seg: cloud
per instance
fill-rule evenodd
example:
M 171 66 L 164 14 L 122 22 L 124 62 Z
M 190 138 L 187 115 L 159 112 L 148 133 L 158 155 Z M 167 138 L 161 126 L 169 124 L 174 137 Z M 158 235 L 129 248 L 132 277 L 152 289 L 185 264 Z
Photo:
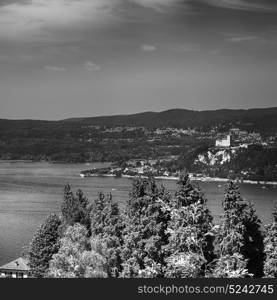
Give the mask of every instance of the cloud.
M 113 8 L 121 1 L 119 0 L 31 0 L 27 2 L 14 2 L 6 4 L 2 4 L 0 7 L 0 37 L 3 36 L 10 38 L 14 36 L 18 38 L 22 33 L 27 33 L 32 35 L 40 33 L 40 29 L 46 29 L 46 35 L 53 28 L 65 28 L 69 29 L 72 26 L 76 27 L 89 26 L 94 22 L 99 24 L 108 22 L 112 17 Z
M 129 0 L 129 2 L 132 2 L 146 8 L 150 8 L 154 10 L 159 12 L 163 12 L 171 8 L 175 8 L 177 6 L 175 5 L 180 5 L 184 6 L 186 2 L 190 2 L 190 0 Z
M 235 36 L 227 38 L 226 37 L 226 41 L 234 43 L 244 42 L 256 40 L 260 40 L 261 39 L 257 36 L 253 35 L 248 35 L 244 36 Z
M 152 52 L 156 50 L 157 49 L 156 46 L 145 44 L 141 46 L 141 50 L 147 52 Z
M 229 9 L 233 9 L 251 11 L 273 12 L 277 12 L 277 5 L 276 0 L 203 0 L 201 1 L 209 4 L 213 6 L 225 8 Z
M 236 33 L 222 32 L 225 41 L 229 43 L 240 43 L 255 42 L 256 44 L 265 45 L 275 45 L 276 43 L 276 39 L 265 33 L 261 33 L 258 35 L 256 35 L 248 33 Z
M 84 66 L 87 71 L 100 71 L 101 69 L 100 65 L 94 63 L 90 61 L 88 61 L 84 63 Z
M 167 11 L 172 8 L 179 8 L 186 9 L 189 11 L 193 8 L 195 4 L 202 3 L 211 5 L 211 6 L 224 8 L 231 9 L 243 10 L 252 11 L 275 12 L 277 11 L 277 5 L 276 0 L 127 0 L 137 4 L 143 7 L 150 8 L 154 9 L 154 10 L 159 12 L 163 12 Z
M 45 69 L 49 71 L 58 72 L 64 72 L 68 70 L 64 67 L 57 66 L 47 65 L 43 67 L 45 68 Z
M 197 52 L 201 50 L 201 48 L 199 44 L 191 43 L 185 43 L 181 44 L 175 45 L 171 47 L 171 50 L 181 53 Z

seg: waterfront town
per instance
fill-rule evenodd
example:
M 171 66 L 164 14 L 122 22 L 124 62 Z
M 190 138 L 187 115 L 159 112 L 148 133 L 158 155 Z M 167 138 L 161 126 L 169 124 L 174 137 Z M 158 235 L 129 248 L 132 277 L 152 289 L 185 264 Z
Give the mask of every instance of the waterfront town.
M 251 132 L 232 127 L 226 132 L 218 132 L 217 127 L 213 128 L 208 131 L 199 131 L 195 128 L 182 129 L 178 128 L 158 128 L 152 131 L 143 127 L 116 127 L 103 130 L 106 133 L 119 133 L 123 134 L 127 132 L 142 131 L 147 137 L 147 142 L 152 143 L 172 139 L 172 144 L 167 145 L 167 148 L 171 149 L 183 147 L 177 141 L 185 137 L 191 137 L 197 140 L 203 140 L 210 146 L 201 151 L 194 158 L 193 167 L 190 173 L 190 177 L 197 180 L 210 181 L 215 177 L 208 173 L 203 173 L 203 166 L 211 168 L 229 163 L 240 153 L 248 149 L 262 151 L 268 149 L 276 149 L 277 145 L 277 134 L 268 136 L 263 136 L 257 132 Z M 99 176 L 131 177 L 134 176 L 152 176 L 162 179 L 166 178 L 177 179 L 182 170 L 171 168 L 173 162 L 179 159 L 179 155 L 172 155 L 152 159 L 139 158 L 113 163 L 111 167 L 89 169 L 80 171 L 80 177 Z M 261 181 L 265 183 L 276 183 L 260 177 L 250 175 L 255 175 L 250 169 L 246 170 L 241 170 L 235 177 L 241 181 L 258 183 Z M 217 177 L 213 179 L 226 181 L 228 178 L 221 178 Z M 128 138 L 127 141 L 132 142 L 133 139 Z M 99 125 L 95 129 L 100 130 Z

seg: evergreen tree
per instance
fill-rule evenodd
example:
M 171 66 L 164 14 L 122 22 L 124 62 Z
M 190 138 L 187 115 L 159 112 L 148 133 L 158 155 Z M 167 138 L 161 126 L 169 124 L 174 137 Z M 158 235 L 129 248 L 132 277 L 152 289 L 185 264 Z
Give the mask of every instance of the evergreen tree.
M 169 195 L 164 188 L 159 189 L 156 184 L 153 178 L 143 179 L 138 179 L 134 180 L 133 187 L 124 216 L 125 228 L 123 234 L 123 239 L 124 243 L 122 249 L 122 253 L 123 269 L 121 273 L 121 277 L 126 277 L 130 278 L 139 277 L 163 277 L 163 268 L 165 264 L 165 258 L 164 247 L 168 242 L 167 226 L 170 216 L 166 206 L 170 200 Z
M 108 264 L 108 277 L 118 277 L 122 269 L 121 264 L 122 263 L 120 255 L 121 247 L 123 242 L 122 237 L 123 224 L 122 219 L 119 208 L 117 203 L 113 202 L 111 194 L 106 196 L 102 193 L 100 193 L 95 201 L 92 206 L 91 215 L 91 229 L 92 239 L 97 238 L 106 251 Z
M 256 277 L 261 277 L 263 273 L 263 238 L 260 229 L 260 221 L 256 215 L 252 204 L 246 201 L 241 197 L 238 186 L 232 181 L 227 184 L 225 198 L 223 204 L 224 212 L 222 224 L 218 233 L 219 253 L 219 257 L 218 264 L 225 265 L 228 257 L 229 260 L 228 271 L 232 265 L 234 269 L 230 273 L 234 273 L 241 274 L 241 276 L 248 276 L 252 274 Z M 221 266 L 217 265 L 216 269 L 222 270 L 222 277 L 229 277 L 228 272 Z
M 172 203 L 171 210 L 171 219 L 168 227 L 169 239 L 169 243 L 166 248 L 168 257 L 167 260 L 166 277 L 199 277 L 204 276 L 207 263 L 211 261 L 214 257 L 213 250 L 213 237 L 211 232 L 212 226 L 212 217 L 206 206 L 206 200 L 198 187 L 192 185 L 187 174 L 182 174 L 178 182 L 179 188 Z
M 31 276 L 34 277 L 44 277 L 48 270 L 49 262 L 54 254 L 58 252 L 59 248 L 59 226 L 61 225 L 61 221 L 59 217 L 52 213 L 38 229 L 35 234 L 32 240 L 27 254 L 28 262 L 30 268 Z
M 75 223 L 79 223 L 83 225 L 88 229 L 90 230 L 90 210 L 91 208 L 88 200 L 80 189 L 76 192 L 75 196 L 71 190 L 71 189 L 70 185 L 66 185 L 64 189 L 64 198 L 63 202 L 61 206 L 61 210 L 63 218 L 65 225 L 69 225 L 70 226 L 74 225 Z
M 73 226 L 69 226 L 64 233 L 59 251 L 53 257 L 50 263 L 49 272 L 48 276 L 56 278 L 96 278 L 107 277 L 106 270 L 106 260 L 103 254 L 101 244 L 99 244 L 97 240 L 93 240 L 90 244 L 90 240 L 88 236 L 88 230 L 84 226 L 77 223 Z
M 273 214 L 273 220 L 272 224 L 268 225 L 266 228 L 266 232 L 264 241 L 265 249 L 264 251 L 266 256 L 264 266 L 264 273 L 265 277 L 273 278 L 277 278 L 277 206 L 276 204 L 275 210 Z

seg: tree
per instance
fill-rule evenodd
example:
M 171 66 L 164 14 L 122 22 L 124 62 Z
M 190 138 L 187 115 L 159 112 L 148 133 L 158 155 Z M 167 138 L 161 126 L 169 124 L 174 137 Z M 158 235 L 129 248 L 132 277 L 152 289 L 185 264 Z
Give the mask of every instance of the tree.
M 123 263 L 123 269 L 120 275 L 122 277 L 163 277 L 163 268 L 165 264 L 165 258 L 164 247 L 168 242 L 167 226 L 170 216 L 166 206 L 170 199 L 169 195 L 164 188 L 158 188 L 153 178 L 145 179 L 138 178 L 134 181 L 133 186 L 124 216 L 125 227 L 123 233 L 123 243 L 121 255 Z
M 263 238 L 260 229 L 260 221 L 256 215 L 252 204 L 246 201 L 241 197 L 238 186 L 232 181 L 230 181 L 226 188 L 225 200 L 223 202 L 223 207 L 224 211 L 223 220 L 219 231 L 218 232 L 218 239 L 219 249 L 218 258 L 216 269 L 222 271 L 222 278 L 224 274 L 228 277 L 232 274 L 236 272 L 242 276 L 248 276 L 253 275 L 256 277 L 261 277 L 263 273 Z M 228 266 L 229 274 L 221 264 L 225 265 L 228 260 Z M 231 265 L 233 268 L 231 271 Z
M 206 206 L 206 200 L 199 188 L 191 184 L 188 174 L 183 173 L 178 182 L 179 187 L 171 206 L 171 219 L 168 226 L 169 240 L 166 250 L 168 256 L 167 260 L 166 273 L 166 277 L 200 277 L 205 275 L 207 263 L 208 263 L 214 258 L 213 249 L 213 237 L 211 233 L 212 225 L 212 217 Z
M 121 264 L 122 263 L 120 255 L 122 243 L 123 243 L 122 236 L 122 232 L 124 227 L 120 213 L 120 211 L 117 203 L 113 202 L 111 194 L 106 196 L 102 193 L 100 193 L 97 198 L 94 202 L 92 206 L 91 215 L 91 230 L 92 238 L 97 238 L 99 241 L 105 248 L 107 256 L 108 272 L 108 277 L 118 277 L 122 269 Z
M 94 239 L 90 244 L 90 240 L 88 236 L 88 230 L 84 226 L 77 223 L 73 226 L 69 226 L 66 230 L 62 239 L 61 240 L 61 245 L 59 251 L 53 257 L 50 263 L 49 272 L 48 276 L 58 278 L 96 278 L 107 277 L 106 270 L 106 260 L 102 252 L 102 248 L 98 241 Z
M 207 277 L 220 278 L 242 278 L 249 277 L 250 275 L 247 268 L 247 261 L 240 253 L 236 252 L 231 255 L 232 254 L 221 255 L 217 261 L 216 262 L 215 267 L 212 271 Z
M 29 265 L 32 278 L 33 277 L 44 277 L 48 271 L 49 263 L 53 255 L 58 252 L 59 248 L 59 226 L 61 225 L 61 221 L 59 217 L 52 213 L 38 229 L 35 234 L 31 242 L 27 255 Z
M 264 266 L 264 273 L 265 277 L 276 278 L 277 278 L 277 206 L 276 204 L 275 210 L 273 214 L 273 222 L 267 226 L 266 227 L 266 232 L 264 241 L 265 249 L 264 251 L 266 256 Z
M 90 210 L 91 208 L 88 200 L 80 189 L 76 192 L 75 196 L 71 190 L 71 186 L 67 184 L 64 189 L 64 199 L 62 204 L 61 209 L 62 214 L 65 225 L 73 226 L 75 223 L 79 223 L 83 225 L 88 229 L 90 230 Z

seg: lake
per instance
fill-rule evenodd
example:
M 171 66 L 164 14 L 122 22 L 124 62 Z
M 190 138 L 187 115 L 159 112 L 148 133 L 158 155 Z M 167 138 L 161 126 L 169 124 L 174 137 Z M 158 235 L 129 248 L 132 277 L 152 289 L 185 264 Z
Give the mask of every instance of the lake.
M 114 199 L 123 206 L 128 197 L 128 194 L 131 188 L 132 179 L 107 177 L 95 177 L 81 178 L 78 173 L 82 170 L 94 167 L 102 167 L 106 165 L 98 163 L 88 165 L 84 164 L 59 164 L 39 163 L 17 162 L 0 162 L 0 265 L 1 265 L 21 255 L 24 246 L 28 245 L 35 230 L 42 222 L 49 213 L 59 211 L 63 196 L 63 189 L 65 184 L 69 183 L 74 191 L 78 188 L 83 190 L 90 200 L 95 199 L 100 191 L 107 193 L 112 193 Z M 277 200 L 277 188 L 272 186 L 265 189 L 258 185 L 240 184 L 241 195 L 246 199 L 253 202 L 260 218 L 266 223 L 270 221 L 275 201 Z M 208 199 L 208 206 L 214 217 L 217 222 L 222 211 L 221 203 L 224 197 L 224 183 L 209 182 L 200 182 L 199 184 Z M 176 190 L 176 181 L 170 180 L 159 180 L 158 183 L 163 184 L 171 191 Z

